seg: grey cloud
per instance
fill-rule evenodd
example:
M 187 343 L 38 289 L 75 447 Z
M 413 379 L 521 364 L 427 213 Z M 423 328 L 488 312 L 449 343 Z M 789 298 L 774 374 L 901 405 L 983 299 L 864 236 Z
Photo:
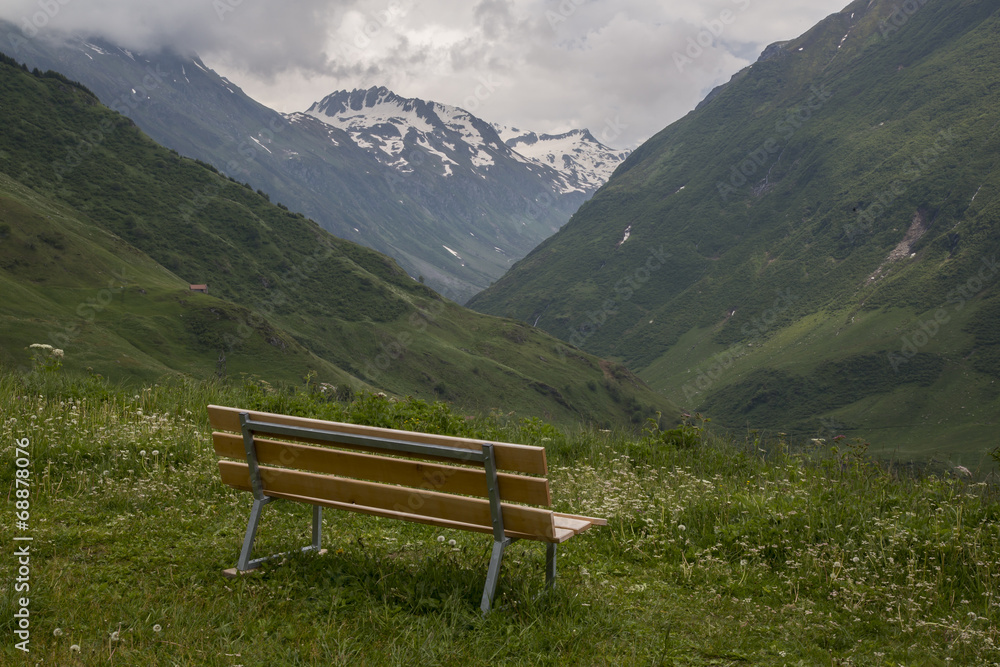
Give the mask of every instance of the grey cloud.
M 690 110 L 713 88 L 750 63 L 769 42 L 796 37 L 831 12 L 840 10 L 847 0 L 704 0 L 694 3 L 669 3 L 641 0 L 396 0 L 49 0 L 60 8 L 56 16 L 44 18 L 51 28 L 91 32 L 139 51 L 167 45 L 176 50 L 198 51 L 204 60 L 260 101 L 282 111 L 300 110 L 336 89 L 386 85 L 403 94 L 460 106 L 471 100 L 476 114 L 488 120 L 549 133 L 584 126 L 616 147 L 635 146 Z M 674 57 L 726 10 L 737 17 L 689 63 L 679 69 Z M 1 0 L 0 17 L 17 22 L 38 12 L 40 0 Z M 483 79 L 490 81 L 487 95 L 480 95 Z
M 37 28 L 44 32 L 63 31 L 103 37 L 132 50 L 154 51 L 166 48 L 185 53 L 197 52 L 203 55 L 218 53 L 243 64 L 246 69 L 266 77 L 291 68 L 321 70 L 327 66 L 326 41 L 331 25 L 343 11 L 356 3 L 338 2 L 335 8 L 321 0 L 285 0 L 279 3 L 259 0 L 53 0 L 47 3 L 36 0 L 11 0 L 0 6 L 0 16 L 25 29 Z

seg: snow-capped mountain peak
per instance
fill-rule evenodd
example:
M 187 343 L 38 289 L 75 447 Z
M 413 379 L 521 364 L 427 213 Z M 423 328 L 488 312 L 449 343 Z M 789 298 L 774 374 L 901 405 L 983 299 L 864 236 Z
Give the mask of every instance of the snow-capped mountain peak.
M 403 98 L 384 87 L 374 87 L 367 90 L 338 91 L 315 103 L 303 113 L 348 133 L 359 146 L 376 152 L 380 160 L 404 173 L 410 172 L 429 155 L 441 163 L 441 175 L 452 176 L 455 168 L 463 167 L 477 171 L 488 170 L 498 158 L 513 159 L 512 151 L 506 146 L 491 126 L 463 109 L 414 98 Z
M 620 163 L 628 156 L 629 152 L 612 149 L 602 144 L 586 129 L 578 129 L 555 135 L 546 134 L 538 135 L 534 132 L 521 130 L 516 128 L 493 124 L 507 146 L 526 158 L 553 168 L 567 176 L 574 184 L 585 189 L 595 190 L 606 182 Z
M 452 177 L 461 172 L 483 178 L 494 176 L 500 168 L 527 170 L 548 183 L 552 191 L 561 194 L 576 192 L 590 194 L 603 184 L 628 153 L 602 146 L 587 130 L 577 130 L 557 135 L 538 134 L 487 122 L 460 108 L 431 101 L 401 97 L 384 87 L 373 87 L 366 90 L 338 91 L 315 103 L 302 114 L 288 114 L 291 121 L 300 115 L 309 116 L 346 132 L 357 145 L 369 151 L 385 164 L 404 174 L 411 173 L 428 164 L 439 176 Z

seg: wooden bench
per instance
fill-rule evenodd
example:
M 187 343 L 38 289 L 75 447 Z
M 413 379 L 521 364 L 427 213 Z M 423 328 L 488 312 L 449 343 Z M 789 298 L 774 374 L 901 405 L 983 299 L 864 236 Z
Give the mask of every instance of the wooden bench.
M 505 548 L 518 538 L 546 542 L 546 585 L 553 586 L 556 574 L 556 546 L 595 525 L 606 525 L 603 519 L 552 512 L 544 448 L 356 425 L 210 405 L 208 410 L 223 483 L 254 495 L 245 537 L 236 568 L 227 571 L 231 576 L 253 569 L 272 557 L 250 559 L 263 506 L 279 498 L 313 505 L 312 543 L 302 551 L 321 551 L 322 507 L 326 507 L 444 527 L 493 534 L 494 541 L 481 604 L 484 614 L 491 610 Z

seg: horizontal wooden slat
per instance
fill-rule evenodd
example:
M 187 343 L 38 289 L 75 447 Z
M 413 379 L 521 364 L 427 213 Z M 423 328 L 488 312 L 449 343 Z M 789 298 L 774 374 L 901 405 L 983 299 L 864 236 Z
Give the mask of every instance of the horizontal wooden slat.
M 557 543 L 562 543 L 575 536 L 577 533 L 570 529 L 564 528 L 556 527 L 554 532 L 555 536 L 553 540 L 548 540 Z
M 554 516 L 554 521 L 556 528 L 563 528 L 571 530 L 575 533 L 579 533 L 588 529 L 592 524 L 587 521 L 579 519 L 575 519 L 562 516 Z
M 317 473 L 325 473 L 377 482 L 415 487 L 448 493 L 489 497 L 484 469 L 475 469 L 345 451 L 323 447 L 287 443 L 255 437 L 257 458 L 260 465 L 280 465 Z M 498 478 L 501 497 L 504 501 L 549 506 L 551 502 L 548 479 L 499 472 Z M 246 461 L 246 454 L 242 436 L 214 431 L 212 439 L 218 456 Z
M 488 527 L 492 525 L 488 500 L 342 478 L 330 475 L 325 475 L 261 466 L 261 477 L 266 495 L 285 494 L 417 515 L 459 523 Z M 503 503 L 502 510 L 505 530 L 532 535 L 537 539 L 555 540 L 552 511 Z M 248 464 L 224 460 L 218 462 L 223 483 L 243 490 L 251 490 Z
M 479 450 L 485 441 L 447 436 L 327 421 L 213 405 L 208 405 L 208 412 L 211 425 L 216 430 L 240 433 L 239 412 L 247 412 L 252 420 L 351 434 L 446 446 L 469 450 Z M 497 469 L 530 474 L 547 475 L 545 448 L 511 443 L 493 443 Z
M 492 533 L 492 527 L 464 523 L 415 514 L 345 503 L 312 498 L 291 494 L 270 491 L 266 494 L 275 498 L 286 499 L 304 503 L 380 517 L 404 520 L 445 528 L 484 533 Z M 505 530 L 505 536 L 512 538 L 551 542 L 561 542 L 576 534 L 566 529 L 555 529 L 554 537 L 544 536 Z
M 578 515 L 574 515 L 556 512 L 553 516 L 574 520 L 582 520 L 594 525 L 602 526 L 607 525 L 607 519 Z

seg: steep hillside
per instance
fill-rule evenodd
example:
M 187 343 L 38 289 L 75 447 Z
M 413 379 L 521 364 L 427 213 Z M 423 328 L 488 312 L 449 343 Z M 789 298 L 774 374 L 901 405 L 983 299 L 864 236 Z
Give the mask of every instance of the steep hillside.
M 343 96 L 375 100 L 377 90 L 335 94 L 315 105 L 312 112 L 322 123 L 302 112 L 285 116 L 251 99 L 235 84 L 205 66 L 197 56 L 172 53 L 135 53 L 96 38 L 84 38 L 46 30 L 33 39 L 14 40 L 17 58 L 32 68 L 58 71 L 90 88 L 106 105 L 134 120 L 154 140 L 185 155 L 201 160 L 319 222 L 327 231 L 394 257 L 407 272 L 460 304 L 501 276 L 515 262 L 558 229 L 600 185 L 596 176 L 568 178 L 547 165 L 516 159 L 505 146 L 491 147 L 488 138 L 470 135 L 465 146 L 462 133 L 445 127 L 439 142 L 408 141 L 391 122 L 374 123 L 348 134 L 334 117 L 324 113 Z M 457 153 L 491 154 L 490 164 L 475 165 L 458 157 L 469 169 L 445 170 L 437 154 L 446 152 L 440 142 L 457 145 Z M 398 142 L 399 155 L 373 148 L 372 141 L 354 142 L 354 134 L 377 135 L 389 131 Z M 469 120 L 466 124 L 494 134 L 489 124 L 461 110 L 448 107 Z M 0 34 L 19 35 L 17 27 L 0 21 Z M 444 107 L 431 102 L 404 100 L 428 107 Z M 397 97 L 384 89 L 383 99 Z
M 0 68 L 0 218 L 0 283 L 5 297 L 0 302 L 0 359 L 6 364 L 25 365 L 33 342 L 64 349 L 64 365 L 117 377 L 152 378 L 164 373 L 187 373 L 197 376 L 253 374 L 265 379 L 345 385 L 447 400 L 470 410 L 514 410 L 563 422 L 636 423 L 662 409 L 670 420 L 677 412 L 627 371 L 589 355 L 569 353 L 556 340 L 520 324 L 474 313 L 454 304 L 408 276 L 392 259 L 329 234 L 312 221 L 268 202 L 263 195 L 150 141 L 130 120 L 102 106 L 93 95 L 55 73 L 31 74 L 5 60 Z M 208 284 L 208 294 L 192 292 L 190 284 Z
M 683 119 L 671 125 L 633 153 L 604 188 L 561 230 L 470 304 L 481 311 L 519 318 L 591 352 L 618 358 L 684 407 L 706 410 L 722 423 L 737 428 L 749 425 L 820 437 L 854 432 L 911 452 L 979 451 L 996 445 L 993 432 L 1000 402 L 1000 272 L 1000 175 L 996 170 L 1000 144 L 1000 52 L 994 47 L 1000 16 L 996 3 L 981 1 L 909 3 L 859 0 L 798 38 L 775 46 Z

